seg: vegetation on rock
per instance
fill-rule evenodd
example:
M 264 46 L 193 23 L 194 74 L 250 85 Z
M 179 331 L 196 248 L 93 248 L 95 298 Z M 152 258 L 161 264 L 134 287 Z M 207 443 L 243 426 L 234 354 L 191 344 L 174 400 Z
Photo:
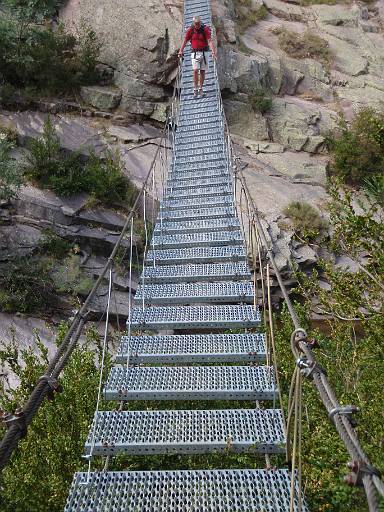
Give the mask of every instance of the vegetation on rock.
M 248 101 L 250 105 L 255 112 L 259 112 L 263 114 L 267 112 L 271 109 L 272 105 L 272 99 L 267 95 L 266 91 L 262 88 L 257 86 L 252 86 L 248 94 Z
M 23 174 L 18 164 L 11 156 L 11 152 L 13 144 L 9 142 L 0 130 L 0 200 L 7 200 L 16 196 L 19 188 L 23 181 Z
M 353 404 L 359 407 L 357 432 L 363 448 L 374 465 L 384 471 L 384 424 L 382 420 L 384 405 L 381 382 L 384 369 L 384 349 L 382 341 L 384 333 L 383 309 L 384 285 L 382 277 L 384 273 L 384 220 L 382 211 L 355 205 L 350 191 L 339 189 L 336 184 L 330 188 L 331 200 L 329 208 L 332 234 L 328 249 L 347 255 L 356 263 L 357 269 L 353 272 L 334 266 L 331 261 L 321 261 L 318 269 L 309 276 L 299 272 L 299 285 L 295 291 L 304 299 L 303 317 L 308 319 L 302 323 L 308 328 L 310 337 L 315 337 L 320 345 L 316 352 L 319 362 L 327 371 L 328 377 L 341 404 Z M 310 382 L 305 382 L 303 400 L 303 450 L 305 487 L 311 510 L 339 512 L 360 512 L 367 509 L 363 491 L 348 487 L 342 480 L 347 471 L 348 455 Z M 278 333 L 278 357 L 285 391 L 287 391 L 294 364 L 291 353 L 289 340 L 293 327 L 285 311 L 280 319 Z M 328 314 L 330 319 L 327 323 L 327 335 L 309 326 L 308 315 L 311 309 Z M 330 284 L 329 288 L 324 289 L 319 281 L 320 276 Z
M 279 28 L 272 31 L 279 36 L 278 37 L 279 44 L 282 50 L 283 50 L 290 56 L 297 59 L 309 58 L 316 59 L 327 65 L 330 63 L 332 55 L 326 41 L 312 32 L 308 31 L 302 34 L 291 31 L 284 28 Z
M 298 238 L 307 242 L 313 241 L 319 237 L 324 231 L 327 226 L 326 222 L 320 215 L 317 209 L 312 206 L 308 203 L 296 201 L 293 201 L 282 211 L 290 220 L 296 235 Z
M 7 95 L 2 94 L 2 101 L 6 101 L 12 94 L 10 87 L 25 89 L 30 93 L 34 92 L 52 94 L 63 92 L 72 92 L 84 84 L 95 82 L 96 78 L 95 67 L 100 51 L 101 46 L 93 30 L 83 25 L 76 36 L 67 32 L 62 25 L 54 27 L 50 19 L 57 9 L 58 2 L 54 0 L 7 0 L 4 11 L 0 17 L 0 67 L 3 79 L 8 86 L 5 91 Z
M 341 118 L 338 130 L 332 135 L 328 137 L 328 145 L 332 159 L 332 173 L 347 183 L 355 185 L 365 185 L 371 196 L 383 205 L 384 185 L 384 113 L 376 112 L 370 108 L 360 110 L 349 126 L 343 118 Z
M 255 24 L 259 21 L 263 19 L 268 15 L 268 11 L 266 7 L 262 5 L 257 8 L 253 7 L 252 0 L 235 0 L 234 4 L 236 25 L 240 34 L 245 32 L 248 28 Z
M 60 381 L 63 389 L 62 393 L 55 394 L 54 401 L 45 401 L 31 425 L 26 438 L 21 441 L 19 446 L 0 478 L 0 509 L 4 512 L 58 512 L 63 510 L 74 471 L 86 469 L 81 457 L 84 449 L 84 444 L 94 412 L 97 394 L 101 349 L 98 333 L 91 329 L 87 333 L 87 342 L 79 346 L 72 355 Z M 16 338 L 7 343 L 0 343 L 0 363 L 9 368 L 21 382 L 15 390 L 0 389 L 0 409 L 12 412 L 25 401 L 39 378 L 45 371 L 48 361 L 47 351 L 35 332 L 35 343 L 39 351 L 35 355 L 31 349 L 20 349 Z M 62 324 L 57 340 L 59 345 L 66 331 L 66 326 Z M 4 428 L 0 426 L 0 436 L 4 434 Z M 103 403 L 102 408 L 108 408 Z
M 38 139 L 31 141 L 29 146 L 30 152 L 26 174 L 28 178 L 40 186 L 52 189 L 58 195 L 67 196 L 82 192 L 87 192 L 104 204 L 111 206 L 116 205 L 126 208 L 130 206 L 136 193 L 136 189 L 123 174 L 122 164 L 117 156 L 109 152 L 102 158 L 97 157 L 93 152 L 85 163 L 77 153 L 65 154 L 60 150 L 60 142 L 51 118 L 48 116 L 45 122 L 43 135 Z
M 17 312 L 45 314 L 56 310 L 60 303 L 60 293 L 68 293 L 74 296 L 87 293 L 92 282 L 88 277 L 82 275 L 79 265 L 78 247 L 50 232 L 46 232 L 34 253 L 26 256 L 16 255 L 11 258 L 0 267 L 0 310 L 9 313 Z M 65 272 L 60 265 L 64 266 Z

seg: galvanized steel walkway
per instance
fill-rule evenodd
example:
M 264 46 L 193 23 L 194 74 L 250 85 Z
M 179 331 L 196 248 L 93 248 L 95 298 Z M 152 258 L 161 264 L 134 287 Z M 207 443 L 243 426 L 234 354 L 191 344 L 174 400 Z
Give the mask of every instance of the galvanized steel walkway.
M 193 99 L 190 49 L 186 48 L 182 71 L 180 105 L 174 155 L 150 249 L 147 254 L 144 275 L 135 298 L 130 320 L 132 336 L 123 338 L 116 357 L 116 364 L 105 383 L 104 397 L 109 400 L 125 401 L 168 400 L 203 400 L 269 401 L 277 398 L 273 369 L 265 365 L 265 335 L 253 331 L 260 325 L 260 312 L 254 302 L 254 289 L 247 263 L 243 237 L 234 205 L 232 177 L 227 155 L 219 91 L 212 62 L 206 75 L 205 98 Z M 85 511 L 196 512 L 220 511 L 233 512 L 288 512 L 290 505 L 290 472 L 286 470 L 222 470 L 79 473 L 75 476 L 65 512 Z M 171 410 L 139 410 L 98 412 L 85 446 L 87 455 L 107 455 L 196 454 L 227 451 L 257 453 L 281 453 L 286 443 L 281 410 L 266 408 L 245 409 Z M 186 27 L 190 25 L 194 15 L 200 15 L 205 24 L 212 25 L 209 0 L 186 0 L 184 18 Z M 234 333 L 219 332 L 227 329 L 241 331 Z

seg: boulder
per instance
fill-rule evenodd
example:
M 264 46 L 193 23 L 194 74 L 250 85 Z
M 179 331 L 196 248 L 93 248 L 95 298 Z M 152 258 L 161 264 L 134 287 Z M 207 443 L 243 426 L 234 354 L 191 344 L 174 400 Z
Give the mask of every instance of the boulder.
M 297 153 L 286 151 L 283 153 L 259 153 L 258 160 L 268 168 L 269 172 L 274 172 L 275 175 L 283 177 L 293 183 L 303 184 L 309 184 L 326 187 L 327 169 L 328 160 L 323 157 L 313 157 L 303 152 Z
M 83 101 L 88 104 L 100 110 L 111 110 L 117 107 L 120 103 L 122 96 L 121 91 L 117 89 L 105 86 L 83 86 L 80 90 L 80 94 Z
M 268 129 L 267 120 L 260 113 L 252 111 L 252 110 L 248 104 L 233 100 L 224 100 L 224 106 L 228 122 L 232 133 L 251 139 L 262 141 L 262 140 L 270 140 Z
M 277 17 L 290 21 L 301 21 L 305 18 L 306 14 L 304 9 L 297 5 L 293 5 L 279 0 L 265 0 L 263 2 L 271 14 Z
M 176 52 L 181 42 L 182 16 L 179 1 L 170 0 L 165 3 L 157 0 L 144 0 L 138 3 L 92 0 L 68 0 L 60 11 L 61 20 L 75 31 L 80 20 L 85 20 L 95 31 L 102 43 L 100 61 L 114 69 L 114 82 L 122 91 L 124 105 L 133 109 L 133 113 L 147 113 L 151 114 L 153 110 L 146 106 L 140 109 L 136 103 L 160 100 L 158 93 L 154 99 L 152 86 L 160 86 L 169 84 L 174 70 L 177 66 Z M 150 100 L 140 91 L 140 87 L 149 91 Z M 131 82 L 136 80 L 140 82 L 135 86 Z
M 167 119 L 168 105 L 167 103 L 156 103 L 154 109 L 154 110 L 150 117 L 154 120 L 164 123 L 165 123 Z
M 312 6 L 312 11 L 316 18 L 318 22 L 328 25 L 353 27 L 357 26 L 360 16 L 360 12 L 354 9 L 347 6 L 337 4 L 335 5 L 316 4 Z
M 22 224 L 18 224 L 14 225 L 10 225 L 0 226 L 0 261 L 5 261 L 15 256 L 28 256 L 34 252 L 43 238 L 42 230 L 35 227 Z
M 274 98 L 271 110 L 267 115 L 272 136 L 274 142 L 278 142 L 297 151 L 306 151 L 309 147 L 309 152 L 313 152 L 315 147 L 320 147 L 321 141 L 318 136 L 324 137 L 336 124 L 336 114 L 323 107 L 307 102 L 296 99 L 278 98 Z
M 258 32 L 257 27 L 252 27 L 246 31 L 246 33 L 239 38 L 243 44 L 253 52 L 258 55 L 264 57 L 268 63 L 267 80 L 266 78 L 267 86 L 273 94 L 279 94 L 283 81 L 283 71 L 280 55 L 272 49 L 268 47 L 258 43 L 258 39 L 260 39 Z
M 218 71 L 220 86 L 221 90 L 226 89 L 234 93 L 240 92 L 247 93 L 253 87 L 264 87 L 267 85 L 268 61 L 264 56 L 249 56 L 241 53 L 227 45 L 218 49 Z

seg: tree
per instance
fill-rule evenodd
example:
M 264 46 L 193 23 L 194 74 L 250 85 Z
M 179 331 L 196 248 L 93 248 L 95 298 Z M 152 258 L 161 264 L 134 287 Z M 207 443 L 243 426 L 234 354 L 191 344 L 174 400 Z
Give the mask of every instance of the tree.
M 86 468 L 81 456 L 84 451 L 84 443 L 93 417 L 96 401 L 99 373 L 98 362 L 99 358 L 95 356 L 94 342 L 100 356 L 99 338 L 95 331 L 91 330 L 87 332 L 87 342 L 76 349 L 72 355 L 60 381 L 64 390 L 55 396 L 54 401 L 45 401 L 30 426 L 27 435 L 20 444 L 0 478 L 0 508 L 2 512 L 58 512 L 63 510 L 74 472 Z M 0 363 L 8 367 L 16 375 L 20 382 L 19 386 L 12 390 L 4 386 L 0 395 L 0 409 L 12 411 L 26 400 L 38 379 L 43 374 L 48 362 L 47 350 L 35 332 L 34 340 L 38 349 L 37 355 L 30 349 L 19 349 L 15 337 L 9 342 L 1 342 Z M 66 326 L 62 325 L 58 337 L 58 344 L 66 331 Z

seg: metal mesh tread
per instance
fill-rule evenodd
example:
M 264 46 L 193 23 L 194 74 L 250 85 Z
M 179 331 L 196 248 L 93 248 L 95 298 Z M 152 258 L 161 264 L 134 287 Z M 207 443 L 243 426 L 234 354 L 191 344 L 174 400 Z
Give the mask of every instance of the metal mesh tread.
M 208 219 L 228 217 L 232 217 L 236 216 L 236 211 L 234 207 L 230 207 L 206 208 L 183 210 L 161 210 L 157 222 L 159 222 L 161 218 L 164 220 L 170 219 L 175 220 L 202 219 L 204 218 Z
M 253 303 L 254 297 L 254 288 L 252 282 L 238 282 L 222 281 L 224 282 L 171 283 L 149 284 L 139 285 L 135 296 L 134 301 L 141 303 L 143 299 L 145 304 L 178 304 L 205 303 Z
M 181 181 L 192 181 L 197 179 L 202 180 L 213 178 L 215 179 L 222 178 L 226 178 L 229 182 L 230 176 L 227 169 L 223 166 L 221 167 L 216 167 L 209 169 L 204 168 L 202 169 L 190 171 L 179 170 L 175 168 L 172 173 L 169 174 L 168 184 L 177 183 Z
M 191 125 L 189 130 L 185 130 L 183 131 L 177 130 L 176 134 L 177 141 L 182 140 L 189 140 L 192 138 L 199 136 L 205 137 L 214 136 L 220 135 L 223 139 L 224 133 L 222 128 L 218 126 L 214 127 L 211 127 L 203 132 L 203 134 L 201 130 L 195 130 Z
M 213 196 L 216 194 L 223 196 L 224 195 L 233 195 L 233 189 L 230 183 L 227 182 L 226 184 L 220 184 L 202 187 L 189 188 L 183 188 L 171 189 L 167 191 L 167 197 L 169 200 L 176 199 L 198 199 L 202 198 L 206 196 Z
M 243 334 L 202 334 L 139 336 L 123 336 L 115 358 L 116 363 L 126 364 L 128 356 L 131 364 L 146 363 L 174 363 L 207 362 L 231 362 L 254 361 L 265 362 L 266 356 L 265 335 L 261 333 L 247 333 Z
M 171 329 L 199 329 L 226 328 L 233 329 L 249 327 L 257 327 L 260 323 L 260 314 L 259 309 L 249 305 L 208 305 L 206 306 L 177 306 L 161 307 L 155 306 L 143 308 L 133 307 L 131 314 L 131 327 L 152 330 Z
M 162 208 L 167 209 L 174 209 L 195 208 L 211 206 L 212 208 L 216 208 L 216 207 L 233 205 L 233 196 L 228 194 L 226 195 L 217 194 L 213 196 L 197 197 L 186 199 L 166 199 L 162 201 Z
M 242 234 L 239 230 L 231 230 L 233 231 L 211 232 L 181 233 L 177 234 L 157 236 L 154 236 L 152 240 L 152 247 L 163 248 L 184 248 L 200 246 L 243 245 L 244 241 Z
M 211 164 L 216 165 L 218 162 L 223 164 L 226 162 L 226 158 L 222 150 L 218 152 L 216 150 L 215 152 L 207 155 L 202 154 L 194 156 L 193 154 L 188 154 L 181 156 L 176 156 L 174 162 L 175 162 L 175 166 L 185 164 L 195 164 L 203 166 Z
M 161 219 L 156 224 L 154 232 L 155 236 L 161 236 L 162 234 L 200 232 L 213 232 L 225 230 L 226 231 L 235 230 L 239 230 L 240 228 L 239 220 L 235 217 L 223 217 L 225 218 L 211 219 L 206 219 L 179 221 L 169 221 Z
M 161 249 L 149 250 L 147 254 L 146 260 L 150 263 L 155 261 L 156 265 L 179 263 L 203 263 L 224 261 L 231 260 L 232 262 L 237 261 L 244 261 L 246 258 L 245 248 L 241 246 L 223 246 L 219 247 L 199 247 L 179 249 Z
M 95 455 L 115 455 L 121 453 L 133 455 L 166 454 L 184 454 L 222 452 L 284 453 L 285 439 L 282 412 L 276 409 L 231 409 L 227 410 L 164 410 L 142 411 L 103 411 L 96 414 L 85 444 L 85 453 Z
M 273 368 L 264 366 L 169 366 L 147 367 L 121 367 L 117 366 L 112 368 L 104 388 L 104 397 L 108 400 L 272 400 L 278 397 L 273 375 Z
M 174 190 L 187 189 L 189 193 L 191 189 L 195 189 L 200 187 L 209 186 L 226 186 L 231 183 L 231 179 L 228 175 L 224 176 L 205 178 L 195 178 L 195 182 L 192 180 L 187 181 L 182 179 L 182 176 L 178 179 L 172 179 L 172 181 L 167 183 L 166 189 L 166 193 L 173 191 Z
M 263 470 L 239 469 L 241 470 L 222 470 L 115 472 L 93 472 L 88 476 L 87 472 L 75 474 L 66 506 L 64 512 L 218 512 L 287 512 L 290 508 L 290 495 L 291 471 L 283 469 Z M 299 512 L 296 497 L 294 503 L 294 512 Z M 301 512 L 309 512 L 304 502 Z
M 153 283 L 160 282 L 168 282 L 166 283 L 179 282 L 206 281 L 239 280 L 251 280 L 251 275 L 245 262 L 231 262 L 229 263 L 201 264 L 158 266 L 146 266 L 143 271 L 145 282 L 149 282 Z

